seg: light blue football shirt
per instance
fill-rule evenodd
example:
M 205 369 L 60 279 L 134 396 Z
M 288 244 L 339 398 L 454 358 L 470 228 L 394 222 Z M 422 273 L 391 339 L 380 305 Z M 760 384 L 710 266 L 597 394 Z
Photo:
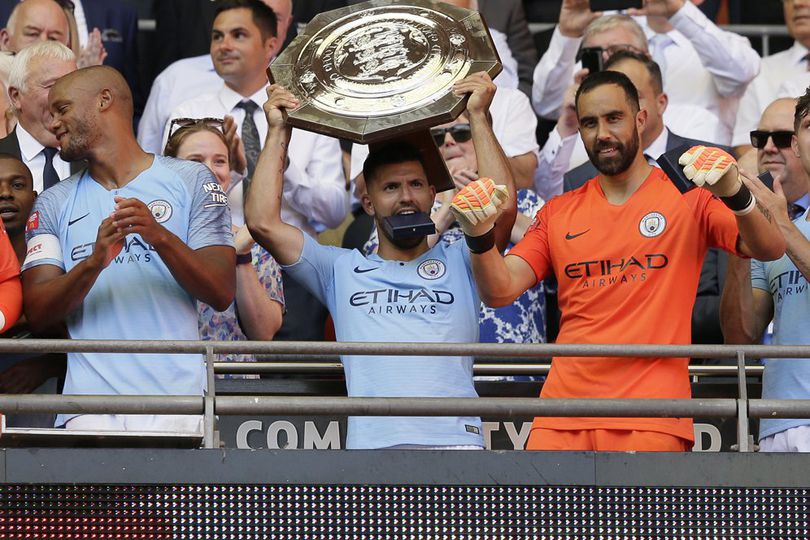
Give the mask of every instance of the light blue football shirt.
M 92 179 L 87 171 L 75 175 L 46 190 L 37 198 L 27 232 L 29 254 L 22 271 L 43 264 L 55 265 L 67 272 L 91 254 L 100 224 L 114 209 L 114 197 L 136 198 L 147 204 L 158 222 L 194 250 L 213 245 L 232 245 L 231 221 L 226 196 L 207 167 L 197 163 L 156 156 L 152 165 L 121 189 L 108 190 Z M 199 335 L 195 300 L 179 285 L 154 248 L 136 234 L 128 234 L 121 252 L 100 274 L 80 306 L 66 321 L 71 339 L 145 340 L 198 340 Z M 64 394 L 117 395 L 202 395 L 206 380 L 202 355 L 163 355 L 100 353 L 69 353 Z M 76 415 L 59 415 L 56 425 L 61 425 Z
M 767 262 L 751 260 L 752 287 L 770 292 L 773 299 L 774 310 L 773 345 L 810 345 L 810 287 L 806 279 L 787 255 L 775 261 Z M 810 399 L 810 359 L 766 359 L 762 393 L 762 399 Z M 762 439 L 788 429 L 803 425 L 810 425 L 810 419 L 761 419 L 759 438 Z M 806 214 L 793 222 L 806 237 L 810 239 L 810 224 L 806 220 Z
M 376 255 L 365 257 L 358 251 L 320 245 L 308 235 L 304 235 L 304 247 L 299 261 L 284 268 L 325 304 L 333 317 L 338 341 L 363 342 L 478 342 L 478 315 L 480 302 L 472 275 L 468 249 L 462 241 L 449 246 L 441 242 L 415 260 L 407 262 L 384 260 Z M 473 360 L 469 357 L 342 356 L 349 397 L 477 397 L 473 382 Z M 437 446 L 483 445 L 480 419 L 472 417 L 349 417 L 346 448 L 380 448 L 403 444 Z

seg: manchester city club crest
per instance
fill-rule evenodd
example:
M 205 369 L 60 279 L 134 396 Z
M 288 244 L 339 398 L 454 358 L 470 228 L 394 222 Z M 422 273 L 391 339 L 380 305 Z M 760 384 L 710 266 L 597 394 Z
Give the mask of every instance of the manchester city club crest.
M 172 207 L 166 200 L 157 200 L 150 202 L 147 206 L 157 223 L 163 223 L 169 220 L 172 214 Z
M 656 237 L 663 233 L 666 227 L 666 219 L 660 212 L 650 212 L 642 218 L 639 224 L 639 230 L 642 235 L 649 238 Z
M 446 266 L 442 261 L 435 259 L 429 259 L 424 261 L 418 266 L 417 271 L 418 275 L 424 279 L 431 280 L 439 279 L 446 274 Z

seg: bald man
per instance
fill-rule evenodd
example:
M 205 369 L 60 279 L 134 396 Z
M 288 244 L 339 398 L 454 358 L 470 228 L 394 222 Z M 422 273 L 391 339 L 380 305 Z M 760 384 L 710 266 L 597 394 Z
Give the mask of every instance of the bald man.
M 17 53 L 23 48 L 38 41 L 53 40 L 69 46 L 70 37 L 68 20 L 62 8 L 53 0 L 26 0 L 16 5 L 9 18 L 5 28 L 0 29 L 0 50 Z
M 51 129 L 60 144 L 62 156 L 69 160 L 86 159 L 89 169 L 62 181 L 38 197 L 27 227 L 27 256 L 22 270 L 28 322 L 36 329 L 65 320 L 71 338 L 126 340 L 199 340 L 195 299 L 223 311 L 233 300 L 235 288 L 235 261 L 227 199 L 212 173 L 204 165 L 147 154 L 139 147 L 132 131 L 133 97 L 122 75 L 112 68 L 101 66 L 79 70 L 60 78 L 50 90 Z M 69 354 L 64 393 L 69 394 L 203 395 L 205 371 L 201 355 L 81 354 Z M 59 415 L 56 423 L 70 429 L 201 432 L 201 416 Z

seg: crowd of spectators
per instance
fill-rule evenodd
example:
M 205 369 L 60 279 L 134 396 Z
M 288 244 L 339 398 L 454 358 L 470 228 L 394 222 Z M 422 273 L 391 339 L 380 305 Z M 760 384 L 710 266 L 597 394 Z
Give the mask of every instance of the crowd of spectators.
M 778 344 L 810 344 L 805 326 L 810 270 L 808 101 L 810 42 L 810 0 L 783 0 L 784 23 L 794 42 L 789 49 L 762 58 L 748 39 L 715 23 L 712 1 L 646 0 L 643 8 L 614 13 L 592 12 L 588 0 L 562 0 L 548 46 L 538 51 L 526 17 L 536 8 L 531 1 L 453 0 L 447 3 L 482 12 L 504 69 L 494 80 L 480 73 L 459 81 L 453 91 L 469 100 L 456 120 L 431 129 L 437 153 L 445 162 L 454 188 L 437 194 L 438 179 L 424 155 L 402 140 L 371 148 L 284 125 L 284 111 L 298 104 L 288 89 L 269 83 L 265 70 L 315 14 L 359 2 L 286 0 L 167 0 L 155 3 L 158 72 L 149 86 L 140 65 L 136 6 L 98 0 L 0 0 L 0 217 L 0 330 L 6 338 L 277 340 L 542 343 L 758 343 L 766 336 Z M 0 392 L 27 393 L 56 378 L 65 394 L 201 395 L 207 382 L 199 355 L 171 355 L 159 362 L 140 354 L 11 355 L 0 362 Z M 688 359 L 554 359 L 542 397 L 689 397 Z M 470 357 L 363 358 L 342 357 L 349 396 L 474 397 Z M 528 442 L 531 449 L 688 450 L 693 439 L 690 419 L 537 419 Z M 483 447 L 480 418 L 351 418 L 348 447 Z M 200 432 L 199 416 L 59 415 L 55 426 L 73 429 Z M 764 393 L 771 398 L 808 398 L 804 360 L 766 363 Z M 809 421 L 763 421 L 760 436 L 767 450 L 810 450 Z M 662 153 L 690 146 L 688 176 L 705 188 L 679 193 L 657 166 Z M 430 215 L 437 233 L 403 242 L 385 229 L 386 218 L 411 212 Z M 325 246 L 325 231 L 339 231 L 343 247 Z M 768 188 L 753 175 L 766 172 L 776 180 Z M 255 361 L 250 355 L 232 355 L 227 361 Z

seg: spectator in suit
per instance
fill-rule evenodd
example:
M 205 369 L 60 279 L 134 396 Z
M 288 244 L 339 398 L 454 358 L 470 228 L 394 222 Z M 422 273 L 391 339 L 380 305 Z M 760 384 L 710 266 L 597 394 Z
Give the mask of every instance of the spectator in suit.
M 222 84 L 222 80 L 215 69 L 211 54 L 211 23 L 206 28 L 206 54 L 182 59 L 173 63 L 159 74 L 153 84 L 142 116 L 138 126 L 138 141 L 145 150 L 155 153 L 160 153 L 164 145 L 163 135 L 171 114 L 180 104 L 199 95 L 217 92 Z M 277 23 L 276 38 L 279 45 L 284 43 L 293 19 L 291 0 L 261 0 L 276 13 Z M 219 3 L 209 2 L 199 8 L 213 10 Z M 164 2 L 169 5 L 174 2 Z M 211 22 L 214 19 L 212 11 Z M 274 55 L 280 52 L 280 47 Z M 174 37 L 179 40 L 179 36 Z
M 0 30 L 0 50 L 18 52 L 23 48 L 38 41 L 50 40 L 59 42 L 67 45 L 70 39 L 70 33 L 68 19 L 60 5 L 53 0 L 28 0 L 14 5 L 8 17 L 6 26 Z
M 577 55 L 581 47 L 602 47 L 606 56 L 618 49 L 629 47 L 640 52 L 649 52 L 662 68 L 664 86 L 672 104 L 692 108 L 693 112 L 678 118 L 672 110 L 666 121 L 684 136 L 714 140 L 723 144 L 730 144 L 738 98 L 758 72 L 760 59 L 745 37 L 719 29 L 689 0 L 647 0 L 645 10 L 646 18 L 639 18 L 636 24 L 628 17 L 621 15 L 602 15 L 590 11 L 588 0 L 563 0 L 559 21 L 547 51 L 540 60 L 534 72 L 533 103 L 539 116 L 558 119 L 564 93 L 578 68 Z M 705 125 L 708 112 L 720 120 L 716 134 L 708 134 Z M 692 131 L 675 121 L 690 120 L 697 116 L 703 121 Z
M 25 48 L 15 56 L 9 78 L 9 94 L 19 123 L 12 132 L 0 141 L 0 151 L 22 159 L 23 163 L 30 169 L 34 180 L 34 190 L 39 193 L 72 174 L 78 165 L 72 166 L 58 155 L 59 143 L 49 128 L 51 116 L 48 107 L 49 90 L 56 80 L 66 74 L 76 70 L 76 59 L 72 51 L 60 43 L 52 41 L 45 41 Z

